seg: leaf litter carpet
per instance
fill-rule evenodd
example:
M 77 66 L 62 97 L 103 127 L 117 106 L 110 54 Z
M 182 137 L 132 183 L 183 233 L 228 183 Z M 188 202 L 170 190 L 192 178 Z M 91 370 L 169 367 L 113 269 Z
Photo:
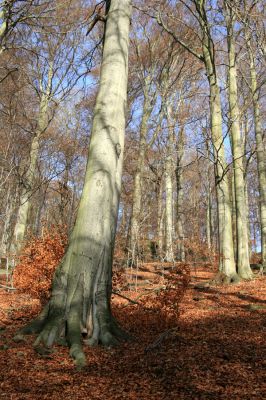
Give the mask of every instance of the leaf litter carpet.
M 231 286 L 215 286 L 198 289 L 194 288 L 195 284 L 209 279 L 213 273 L 207 269 L 192 269 L 189 284 L 180 297 L 160 297 L 156 288 L 157 282 L 146 281 L 151 285 L 146 292 L 143 286 L 122 290 L 118 293 L 135 301 L 135 304 L 117 295 L 113 295 L 113 310 L 121 324 L 134 336 L 135 340 L 110 349 L 99 348 L 85 348 L 88 364 L 82 371 L 77 371 L 65 347 L 55 346 L 53 353 L 42 356 L 34 351 L 32 345 L 34 338 L 30 336 L 26 343 L 15 343 L 11 340 L 16 331 L 31 319 L 38 311 L 40 307 L 38 301 L 16 291 L 11 293 L 0 289 L 0 399 L 10 400 L 43 399 L 72 399 L 137 399 L 171 399 L 175 400 L 186 399 L 239 399 L 243 400 L 266 399 L 266 277 L 258 277 L 253 281 Z M 175 307 L 178 312 L 174 312 L 170 302 L 176 301 Z

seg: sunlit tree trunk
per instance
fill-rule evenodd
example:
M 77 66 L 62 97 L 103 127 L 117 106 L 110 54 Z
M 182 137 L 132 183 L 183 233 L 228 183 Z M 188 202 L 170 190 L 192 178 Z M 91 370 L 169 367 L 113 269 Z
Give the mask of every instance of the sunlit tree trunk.
M 15 193 L 10 191 L 12 190 L 9 186 L 8 191 L 8 192 L 6 196 L 6 206 L 5 210 L 4 219 L 3 232 L 1 240 L 1 252 L 4 256 L 8 253 L 10 246 L 10 241 L 12 237 L 12 219 L 15 207 L 16 207 L 17 195 L 17 188 L 15 189 Z
M 47 127 L 48 121 L 48 113 L 53 71 L 53 65 L 51 62 L 48 74 L 48 81 L 46 90 L 41 95 L 40 105 L 37 123 L 37 127 L 31 144 L 28 169 L 26 171 L 24 184 L 20 198 L 20 203 L 13 235 L 11 251 L 18 253 L 23 245 L 23 241 L 26 235 L 27 223 L 31 202 L 33 193 L 36 170 L 39 154 L 40 142 L 41 136 Z
M 173 167 L 174 145 L 174 128 L 172 125 L 172 119 L 170 118 L 171 112 L 171 108 L 168 104 L 167 109 L 168 135 L 165 164 L 165 212 L 165 259 L 168 263 L 174 260 L 173 242 Z
M 237 257 L 237 232 L 236 225 L 237 227 L 236 220 L 236 208 L 235 189 L 235 177 L 234 172 L 232 172 L 231 181 L 231 205 L 232 223 L 233 240 L 234 244 L 234 250 L 235 260 Z
M 213 240 L 212 241 L 213 229 L 213 224 L 212 205 L 212 195 L 210 186 L 208 183 L 207 194 L 207 198 L 206 217 L 206 233 L 207 245 L 209 249 L 211 249 Z
M 8 11 L 7 10 L 7 3 L 6 1 L 2 3 L 0 11 L 0 20 L 2 21 L 0 25 L 0 54 L 4 51 L 5 47 L 4 43 L 4 39 L 8 29 L 7 16 Z
M 236 267 L 234 257 L 234 250 L 232 232 L 232 224 L 229 187 L 227 172 L 227 166 L 225 156 L 224 141 L 222 127 L 222 115 L 221 108 L 220 91 L 217 79 L 216 65 L 215 60 L 215 47 L 212 38 L 211 28 L 208 19 L 206 9 L 206 0 L 193 0 L 194 5 L 201 31 L 202 37 L 202 55 L 195 51 L 176 36 L 174 35 L 175 40 L 198 59 L 204 62 L 210 87 L 210 104 L 211 126 L 212 142 L 214 154 L 216 191 L 217 197 L 218 231 L 220 260 L 219 258 L 219 270 L 226 276 L 229 281 L 237 279 Z M 160 18 L 156 20 L 166 29 L 165 30 L 172 34 L 168 27 L 167 28 Z
M 134 177 L 133 195 L 132 206 L 131 224 L 130 231 L 130 246 L 131 260 L 132 264 L 135 264 L 137 253 L 138 255 L 138 240 L 140 233 L 140 221 L 142 201 L 142 182 L 145 163 L 145 157 L 147 142 L 148 123 L 151 112 L 151 108 L 150 101 L 148 97 L 148 91 L 146 86 L 144 89 L 144 94 L 143 111 L 140 129 L 140 134 L 138 154 L 136 170 Z M 146 79 L 145 86 L 149 85 L 149 79 Z
M 237 76 L 236 59 L 233 24 L 234 24 L 231 7 L 227 7 L 227 3 L 225 1 L 225 8 L 227 31 L 228 54 L 229 62 L 228 74 L 229 92 L 230 127 L 232 147 L 234 175 L 235 207 L 236 205 L 236 231 L 237 251 L 236 253 L 237 269 L 238 274 L 241 278 L 248 279 L 252 278 L 252 273 L 249 262 L 249 249 L 248 242 L 246 198 L 245 197 L 244 160 L 243 148 L 240 127 L 238 100 L 237 85 Z
M 234 251 L 232 231 L 232 224 L 228 178 L 226 171 L 226 165 L 224 145 L 224 140 L 222 130 L 222 116 L 221 109 L 220 92 L 217 80 L 213 49 L 213 44 L 210 40 L 210 33 L 207 33 L 203 28 L 203 55 L 210 86 L 210 103 L 211 125 L 212 141 L 214 153 L 215 165 L 215 174 L 217 198 L 218 225 L 219 241 L 219 251 L 220 255 L 219 268 L 220 272 L 224 273 L 228 278 L 234 279 L 236 275 L 236 270 L 234 256 Z M 205 26 L 204 21 L 202 21 L 203 27 Z
M 164 214 L 163 207 L 163 188 L 162 179 L 158 177 L 156 190 L 157 196 L 157 232 L 158 248 L 157 252 L 159 260 L 160 259 L 162 258 L 163 250 L 163 218 Z
M 260 214 L 261 236 L 261 241 L 262 263 L 265 271 L 266 269 L 266 154 L 265 145 L 263 142 L 263 132 L 261 122 L 261 116 L 259 100 L 259 93 L 257 81 L 257 76 L 256 72 L 254 55 L 253 54 L 249 37 L 246 34 L 246 42 L 249 56 L 250 66 L 251 86 L 253 101 L 253 107 L 255 130 L 256 144 L 256 148 L 257 164 L 259 184 L 260 204 Z
M 176 181 L 177 194 L 176 203 L 176 228 L 177 250 L 177 261 L 185 261 L 184 235 L 184 231 L 183 210 L 183 165 L 182 165 L 184 153 L 184 130 L 185 129 L 181 128 L 177 141 L 176 148 L 177 155 L 176 170 L 175 169 Z
M 78 366 L 83 366 L 86 362 L 82 347 L 82 332 L 87 332 L 87 344 L 95 344 L 99 342 L 108 346 L 117 343 L 117 338 L 125 337 L 111 314 L 110 302 L 112 286 L 112 262 L 121 186 L 123 152 L 124 148 L 125 119 L 127 92 L 128 50 L 131 3 L 127 0 L 114 0 L 106 4 L 108 8 L 99 90 L 94 111 L 94 115 L 85 181 L 75 224 L 69 241 L 69 245 L 61 263 L 54 276 L 51 298 L 39 317 L 19 334 L 34 332 L 39 333 L 35 346 L 43 344 L 49 347 L 64 330 L 71 354 Z

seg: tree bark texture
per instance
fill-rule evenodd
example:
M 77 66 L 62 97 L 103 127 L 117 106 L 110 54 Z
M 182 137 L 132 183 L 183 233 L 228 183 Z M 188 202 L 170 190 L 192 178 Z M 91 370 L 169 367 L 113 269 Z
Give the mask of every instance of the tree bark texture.
M 238 104 L 237 81 L 236 55 L 235 51 L 234 32 L 233 26 L 234 22 L 231 8 L 225 5 L 227 32 L 228 55 L 229 61 L 228 73 L 229 93 L 230 129 L 231 133 L 232 151 L 233 158 L 234 180 L 235 203 L 236 209 L 236 241 L 237 246 L 236 257 L 237 271 L 239 276 L 244 279 L 248 279 L 252 278 L 252 273 L 249 262 L 249 254 L 247 222 L 247 205 L 245 195 L 244 162 L 243 146 L 242 141 L 240 127 L 240 117 Z
M 149 76 L 145 79 L 144 96 L 143 107 L 143 111 L 140 129 L 140 133 L 138 154 L 136 170 L 134 177 L 133 195 L 132 208 L 131 220 L 130 233 L 130 252 L 131 264 L 134 265 L 139 252 L 139 240 L 141 224 L 141 216 L 142 194 L 142 185 L 145 162 L 145 155 L 147 147 L 147 143 L 148 123 L 152 110 L 151 102 L 149 98 L 148 89 L 150 82 Z
M 166 107 L 168 128 L 167 151 L 165 162 L 165 259 L 168 263 L 174 261 L 173 240 L 173 226 L 174 228 L 173 219 L 173 170 L 174 148 L 174 130 L 172 118 L 171 119 L 172 111 L 171 106 L 168 104 Z
M 184 130 L 185 129 L 181 128 L 177 141 L 176 146 L 177 158 L 175 174 L 176 176 L 176 186 L 177 190 L 176 207 L 176 228 L 177 250 L 177 261 L 185 261 L 184 235 L 183 207 L 183 169 L 182 165 L 184 153 Z
M 212 141 L 215 161 L 215 175 L 217 199 L 218 226 L 219 246 L 220 259 L 219 260 L 219 270 L 229 278 L 235 279 L 236 274 L 236 269 L 234 257 L 234 249 L 232 231 L 232 223 L 230 201 L 228 177 L 226 173 L 226 165 L 223 134 L 222 129 L 222 118 L 220 94 L 215 63 L 215 53 L 213 41 L 212 41 L 210 28 L 208 24 L 205 7 L 205 1 L 195 0 L 195 3 L 199 17 L 202 33 L 202 42 L 203 58 L 207 74 L 210 87 L 210 104 L 211 126 Z
M 256 147 L 257 165 L 259 185 L 260 205 L 261 244 L 262 262 L 263 267 L 266 272 L 266 155 L 265 144 L 263 141 L 263 134 L 261 122 L 261 116 L 259 100 L 259 93 L 257 81 L 257 76 L 254 57 L 251 47 L 250 39 L 246 37 L 246 41 L 249 55 L 250 65 L 251 86 L 253 101 L 253 108 L 255 128 Z
M 128 51 L 131 4 L 130 0 L 112 0 L 107 15 L 99 91 L 96 101 L 89 152 L 84 185 L 76 220 L 69 242 L 68 248 L 54 276 L 51 298 L 41 315 L 20 333 L 39 332 L 35 346 L 43 345 L 50 347 L 63 331 L 70 349 L 70 353 L 79 367 L 85 365 L 86 361 L 82 346 L 82 332 L 87 334 L 87 343 L 91 345 L 101 343 L 109 346 L 117 343 L 117 339 L 122 337 L 123 333 L 112 316 L 110 307 L 111 289 L 112 262 L 121 187 L 122 165 L 124 144 L 125 120 L 127 93 Z
M 36 170 L 39 154 L 41 136 L 46 129 L 48 124 L 48 111 L 50 96 L 52 82 L 53 68 L 53 63 L 50 63 L 50 67 L 48 73 L 47 87 L 45 91 L 43 91 L 41 95 L 40 106 L 36 130 L 33 138 L 31 144 L 28 168 L 25 177 L 24 185 L 21 192 L 19 209 L 18 209 L 16 222 L 13 235 L 11 251 L 19 253 L 23 245 L 27 227 L 27 223 L 32 197 Z

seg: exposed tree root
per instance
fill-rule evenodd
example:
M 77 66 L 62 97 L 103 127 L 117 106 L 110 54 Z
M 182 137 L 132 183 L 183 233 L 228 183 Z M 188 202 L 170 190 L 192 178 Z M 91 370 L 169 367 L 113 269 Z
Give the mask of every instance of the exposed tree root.
M 36 352 L 42 356 L 46 356 L 52 353 L 51 349 L 54 344 L 67 345 L 69 348 L 70 355 L 74 360 L 76 366 L 80 369 L 86 366 L 86 357 L 83 349 L 83 345 L 94 346 L 100 344 L 106 347 L 113 347 L 119 345 L 121 341 L 132 340 L 131 336 L 121 328 L 111 313 L 105 313 L 103 309 L 102 312 L 97 312 L 98 323 L 96 326 L 96 332 L 92 330 L 91 335 L 83 340 L 83 334 L 87 334 L 82 329 L 80 314 L 70 310 L 68 317 L 64 320 L 60 317 L 51 318 L 49 315 L 49 302 L 39 316 L 15 335 L 13 339 L 16 342 L 25 341 L 25 335 L 32 334 L 38 334 L 33 346 Z
M 236 284 L 240 282 L 241 280 L 241 279 L 237 274 L 233 274 L 229 276 L 222 272 L 218 272 L 215 276 L 209 283 L 215 285 L 223 285 Z

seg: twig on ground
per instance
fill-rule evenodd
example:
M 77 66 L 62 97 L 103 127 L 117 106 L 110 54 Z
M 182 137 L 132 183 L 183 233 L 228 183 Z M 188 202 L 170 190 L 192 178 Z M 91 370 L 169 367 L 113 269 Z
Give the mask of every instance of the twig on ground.
M 159 346 L 163 340 L 164 339 L 172 333 L 180 329 L 178 328 L 180 327 L 176 326 L 164 332 L 153 342 L 145 348 L 145 353 L 147 353 L 149 351 L 153 350 Z
M 127 297 L 128 296 L 125 296 L 115 291 L 111 292 L 115 295 L 116 295 L 124 299 L 125 299 L 134 304 L 140 305 L 140 303 Z

